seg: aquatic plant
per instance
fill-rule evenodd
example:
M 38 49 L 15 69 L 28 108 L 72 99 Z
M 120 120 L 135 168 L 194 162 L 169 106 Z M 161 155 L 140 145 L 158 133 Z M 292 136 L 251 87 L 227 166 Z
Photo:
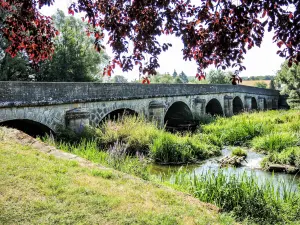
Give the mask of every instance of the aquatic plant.
M 247 151 L 239 147 L 237 147 L 233 149 L 231 153 L 232 156 L 239 156 L 239 157 L 243 156 L 247 156 Z
M 274 132 L 258 137 L 257 137 L 252 140 L 251 145 L 257 150 L 264 150 L 270 152 L 280 152 L 284 149 L 288 147 L 296 145 L 299 139 L 296 135 L 290 132 L 283 132 L 273 133 Z
M 300 197 L 299 190 L 292 188 L 293 184 L 287 184 L 283 181 L 276 186 L 274 184 L 270 179 L 260 183 L 258 179 L 254 174 L 250 175 L 245 173 L 239 175 L 235 174 L 229 174 L 221 170 L 217 171 L 210 171 L 199 175 L 193 174 L 183 170 L 179 170 L 169 181 L 173 187 L 187 191 L 202 201 L 212 203 L 220 207 L 222 211 L 228 212 L 232 212 L 235 217 L 241 220 L 249 219 L 249 220 L 259 224 L 287 224 L 291 223 L 296 224 L 300 222 L 299 218 L 300 208 Z

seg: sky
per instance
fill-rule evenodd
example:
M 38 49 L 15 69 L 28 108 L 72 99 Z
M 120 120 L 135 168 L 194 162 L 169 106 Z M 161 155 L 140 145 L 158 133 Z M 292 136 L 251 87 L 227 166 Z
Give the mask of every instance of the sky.
M 241 77 L 248 76 L 271 75 L 276 75 L 276 71 L 280 69 L 280 65 L 284 62 L 284 58 L 279 57 L 276 53 L 278 49 L 277 44 L 272 42 L 272 38 L 273 34 L 266 32 L 261 47 L 255 47 L 248 51 L 243 62 L 243 63 L 247 70 L 240 72 Z M 173 45 L 167 52 L 162 52 L 159 57 L 159 61 L 160 67 L 158 70 L 159 73 L 168 73 L 172 74 L 175 69 L 179 73 L 182 71 L 189 76 L 195 76 L 197 72 L 197 67 L 196 62 L 192 61 L 184 61 L 181 49 L 183 48 L 183 44 L 180 39 L 174 36 L 162 36 L 157 39 L 160 41 L 167 41 Z M 57 9 L 62 9 L 67 15 L 68 7 L 73 0 L 56 0 L 53 6 L 49 7 L 45 6 L 41 9 L 42 14 L 49 16 L 53 15 Z M 113 75 L 123 75 L 129 80 L 138 79 L 138 70 L 136 67 L 133 71 L 126 73 L 122 72 L 120 68 L 116 68 Z M 113 57 L 112 49 L 107 45 L 105 45 L 106 42 L 105 40 L 104 43 L 107 53 L 112 59 Z M 212 66 L 205 71 L 207 72 L 211 69 L 217 69 Z M 235 70 L 230 68 L 227 70 Z

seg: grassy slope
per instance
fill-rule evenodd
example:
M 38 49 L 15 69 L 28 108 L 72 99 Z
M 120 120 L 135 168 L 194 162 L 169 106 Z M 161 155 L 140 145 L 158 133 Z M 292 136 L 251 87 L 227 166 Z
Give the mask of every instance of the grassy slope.
M 229 145 L 246 145 L 255 149 L 255 150 L 264 152 L 268 155 L 264 162 L 264 166 L 266 166 L 268 162 L 284 164 L 289 164 L 300 168 L 300 114 L 299 110 L 290 110 L 286 111 L 280 110 L 275 111 L 271 111 L 251 113 L 246 113 L 228 118 L 220 118 L 213 122 L 203 127 L 204 132 L 219 139 L 222 144 Z
M 0 224 L 230 224 L 234 222 L 229 218 L 217 213 L 216 207 L 201 202 L 191 197 L 168 188 L 155 185 L 113 170 L 103 169 L 96 166 L 83 167 L 74 161 L 59 159 L 39 151 L 28 145 L 22 145 L 9 138 L 5 138 L 2 127 L 0 130 Z

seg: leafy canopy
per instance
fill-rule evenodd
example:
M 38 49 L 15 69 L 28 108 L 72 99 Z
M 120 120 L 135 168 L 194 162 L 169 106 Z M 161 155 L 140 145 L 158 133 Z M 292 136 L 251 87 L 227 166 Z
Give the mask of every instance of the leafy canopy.
M 288 67 L 288 62 L 286 61 L 281 65 L 281 69 L 277 72 L 276 77 L 276 82 L 282 86 L 282 93 L 285 94 L 289 95 L 288 104 L 293 108 L 300 108 L 300 65 L 293 64 L 291 67 Z
M 54 40 L 55 51 L 51 60 L 47 60 L 43 63 L 41 63 L 37 79 L 39 81 L 64 81 L 68 82 L 72 81 L 79 82 L 99 80 L 101 70 L 108 64 L 109 58 L 103 50 L 99 54 L 94 48 L 94 37 L 85 35 L 85 29 L 88 29 L 87 24 L 76 18 L 75 17 L 65 16 L 62 11 L 58 11 L 53 17 L 56 29 L 60 30 L 60 34 Z
M 170 47 L 169 43 L 159 43 L 156 38 L 161 35 L 174 35 L 181 38 L 183 42 L 183 57 L 187 60 L 195 60 L 199 68 L 198 78 L 203 78 L 203 70 L 211 64 L 221 68 L 234 67 L 240 71 L 246 69 L 242 64 L 245 52 L 255 46 L 260 46 L 266 29 L 269 31 L 274 30 L 273 40 L 280 48 L 277 54 L 287 59 L 289 67 L 294 62 L 300 61 L 299 45 L 300 39 L 300 0 L 199 0 L 199 6 L 191 4 L 189 0 L 79 0 L 70 6 L 69 14 L 84 13 L 83 18 L 96 28 L 93 32 L 95 36 L 95 47 L 99 51 L 105 47 L 100 44 L 104 36 L 103 29 L 108 32 L 108 44 L 112 47 L 114 55 L 111 65 L 107 67 L 106 74 L 110 75 L 115 66 L 119 65 L 125 71 L 132 70 L 136 64 L 142 73 L 155 74 L 159 65 L 158 56 Z M 0 13 L 10 12 L 1 23 L 0 31 L 10 40 L 10 45 L 7 51 L 13 56 L 19 51 L 27 51 L 31 61 L 35 63 L 50 57 L 54 50 L 53 37 L 58 34 L 52 24 L 51 19 L 40 14 L 38 9 L 45 5 L 52 5 L 55 0 L 0 0 Z M 133 50 L 129 49 L 130 41 L 133 41 Z M 145 58 L 149 58 L 149 62 L 145 63 Z
M 230 79 L 232 75 L 230 72 L 225 72 L 221 70 L 210 70 L 207 76 L 208 83 L 213 84 L 227 84 L 231 83 L 230 80 Z

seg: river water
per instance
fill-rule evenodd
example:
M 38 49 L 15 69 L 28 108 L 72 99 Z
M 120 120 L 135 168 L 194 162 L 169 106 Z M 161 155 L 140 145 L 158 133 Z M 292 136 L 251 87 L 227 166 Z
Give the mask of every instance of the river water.
M 226 148 L 222 150 L 222 156 L 210 159 L 207 160 L 200 164 L 188 165 L 184 167 L 188 172 L 189 170 L 191 174 L 194 173 L 198 175 L 204 174 L 208 172 L 217 172 L 221 170 L 226 173 L 231 174 L 241 174 L 245 173 L 251 175 L 255 175 L 258 179 L 259 182 L 263 183 L 267 180 L 271 180 L 274 184 L 274 186 L 284 183 L 291 186 L 295 188 L 300 185 L 300 175 L 294 175 L 283 173 L 273 173 L 262 170 L 260 164 L 264 156 L 265 155 L 248 150 L 247 155 L 246 162 L 243 162 L 241 167 L 236 168 L 232 167 L 220 168 L 220 165 L 217 160 L 231 154 L 231 150 Z M 152 173 L 164 178 L 164 180 L 171 178 L 173 174 L 177 172 L 182 167 L 178 166 L 161 166 L 153 165 Z

